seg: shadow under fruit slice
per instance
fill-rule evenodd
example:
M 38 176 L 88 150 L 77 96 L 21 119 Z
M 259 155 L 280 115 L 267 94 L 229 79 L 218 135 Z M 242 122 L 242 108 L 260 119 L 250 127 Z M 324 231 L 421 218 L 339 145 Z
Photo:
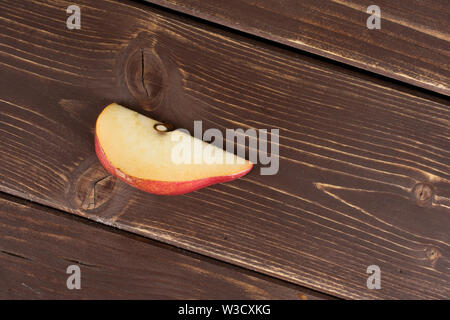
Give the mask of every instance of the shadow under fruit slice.
M 106 107 L 99 116 L 96 123 L 95 136 L 95 150 L 100 161 L 107 171 L 134 187 L 150 193 L 165 195 L 174 195 L 187 193 L 214 184 L 230 181 L 241 177 L 249 172 L 254 164 L 237 156 L 191 136 L 182 130 L 168 131 L 161 130 L 162 125 L 157 121 L 114 103 Z

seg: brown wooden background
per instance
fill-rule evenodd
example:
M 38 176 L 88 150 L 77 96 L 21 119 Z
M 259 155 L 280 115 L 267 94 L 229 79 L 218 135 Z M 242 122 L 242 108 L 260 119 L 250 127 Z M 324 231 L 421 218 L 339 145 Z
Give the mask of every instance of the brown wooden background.
M 381 0 L 376 2 L 364 0 L 267 0 L 261 1 L 239 0 L 218 1 L 212 0 L 145 0 L 147 1 L 229 27 L 339 61 L 367 70 L 448 95 L 450 94 L 450 7 L 447 0 Z M 367 29 L 366 24 L 368 16 L 367 9 L 372 4 L 377 4 L 381 12 L 381 28 L 375 31 Z
M 345 298 L 350 299 L 449 298 L 450 154 L 449 97 L 378 77 L 286 47 L 282 47 L 147 4 L 122 0 L 76 1 L 82 11 L 82 30 L 68 30 L 65 25 L 67 1 L 7 1 L 0 2 L 0 135 L 0 189 L 3 193 L 0 208 L 0 265 L 0 298 L 95 297 L 202 298 Z M 280 172 L 274 176 L 260 176 L 258 166 L 242 179 L 176 197 L 150 195 L 137 191 L 109 176 L 96 159 L 93 146 L 93 130 L 96 117 L 104 106 L 114 101 L 179 127 L 191 129 L 195 120 L 203 120 L 203 128 L 280 128 Z M 447 95 L 448 67 L 441 56 L 449 55 L 447 42 L 429 37 L 423 39 L 432 65 L 392 58 L 412 73 L 424 68 L 435 75 L 423 86 Z M 74 261 L 90 272 L 87 287 L 76 294 L 65 290 L 65 266 Z M 366 266 L 379 265 L 382 271 L 382 290 L 371 290 L 366 288 Z M 384 74 L 400 80 L 406 72 L 395 66 Z M 71 218 L 66 213 L 74 214 L 98 223 Z M 418 42 L 418 37 L 405 33 L 401 36 Z M 448 35 L 446 27 L 437 23 L 435 27 Z M 442 50 L 438 60 L 433 58 L 434 50 Z M 382 34 L 389 34 L 388 23 Z

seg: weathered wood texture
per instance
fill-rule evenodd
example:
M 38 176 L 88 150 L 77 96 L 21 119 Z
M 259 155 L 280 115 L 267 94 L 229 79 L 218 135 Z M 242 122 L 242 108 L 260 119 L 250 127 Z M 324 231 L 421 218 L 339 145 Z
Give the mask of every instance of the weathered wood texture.
M 55 210 L 28 203 L 0 194 L 0 299 L 189 299 L 323 299 L 328 297 L 300 287 L 190 253 L 137 236 L 114 230 L 76 217 L 71 217 Z M 67 290 L 66 281 L 69 276 L 66 271 L 69 265 L 78 265 L 81 271 L 81 290 Z
M 83 216 L 93 220 L 344 298 L 449 298 L 450 154 L 449 101 L 378 79 L 294 52 L 271 46 L 139 4 L 113 0 L 78 1 L 82 11 L 82 30 L 66 30 L 65 23 L 67 1 L 13 1 L 0 1 L 0 105 L 2 111 L 0 121 L 0 190 Z M 261 176 L 259 164 L 245 178 L 182 196 L 170 197 L 150 195 L 137 191 L 107 175 L 95 157 L 93 132 L 96 117 L 105 105 L 114 101 L 180 127 L 192 129 L 194 120 L 203 120 L 203 128 L 280 128 L 280 170 L 276 176 Z M 368 290 L 366 268 L 374 263 L 382 269 L 382 290 Z
M 450 2 L 446 0 L 382 0 L 378 1 L 354 0 L 231 0 L 224 1 L 207 0 L 145 0 L 160 5 L 255 35 L 326 57 L 441 93 L 450 95 Z M 371 30 L 365 25 L 369 15 L 366 9 L 374 3 L 381 8 L 381 29 Z

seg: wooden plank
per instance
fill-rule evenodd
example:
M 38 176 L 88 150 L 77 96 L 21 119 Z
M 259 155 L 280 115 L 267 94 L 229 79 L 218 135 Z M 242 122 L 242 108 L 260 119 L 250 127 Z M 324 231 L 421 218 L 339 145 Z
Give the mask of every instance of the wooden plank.
M 0 299 L 328 299 L 329 297 L 313 291 L 207 258 L 120 231 L 78 218 L 69 216 L 55 210 L 25 202 L 0 193 Z M 79 266 L 81 274 L 81 290 L 68 289 L 66 283 L 69 276 L 66 269 L 72 265 Z
M 449 298 L 450 153 L 449 126 L 450 109 L 448 100 L 387 82 L 288 50 L 271 46 L 139 4 L 113 0 L 79 1 L 83 17 L 81 30 L 66 30 L 64 24 L 66 1 L 25 1 L 18 3 L 12 0 L 0 2 L 0 69 L 1 140 L 0 145 L 0 187 L 3 191 L 58 208 L 122 229 L 344 298 Z M 180 127 L 192 129 L 194 120 L 203 120 L 203 128 L 280 128 L 280 170 L 276 176 L 262 176 L 259 164 L 245 178 L 182 196 L 170 197 L 149 195 L 135 190 L 109 176 L 99 164 L 94 153 L 93 130 L 96 116 L 112 100 Z M 369 290 L 366 285 L 368 266 L 375 264 L 382 269 L 382 290 Z
M 450 4 L 447 0 L 382 0 L 374 2 L 363 0 L 335 0 L 329 1 L 299 0 L 230 0 L 226 1 L 204 0 L 146 0 L 146 1 L 211 21 L 229 27 L 329 58 L 434 91 L 447 95 L 450 94 Z M 366 9 L 373 4 L 378 5 L 381 11 L 381 29 L 368 30 L 366 23 L 369 16 Z

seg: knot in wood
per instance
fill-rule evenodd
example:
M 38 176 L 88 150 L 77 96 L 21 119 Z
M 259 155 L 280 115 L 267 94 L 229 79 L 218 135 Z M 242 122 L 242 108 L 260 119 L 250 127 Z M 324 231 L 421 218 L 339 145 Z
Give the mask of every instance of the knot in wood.
M 146 48 L 137 48 L 127 57 L 125 65 L 125 75 L 127 87 L 131 93 L 136 99 L 139 105 L 148 111 L 153 110 L 160 105 L 163 99 L 163 94 L 166 83 L 166 73 L 162 62 L 154 49 Z
M 117 180 L 116 178 L 108 173 L 94 157 L 93 159 L 84 164 L 77 170 L 78 172 L 74 180 L 71 193 L 73 194 L 72 204 L 77 208 L 88 211 L 96 209 L 108 202 L 113 196 Z
M 441 257 L 441 254 L 438 249 L 434 248 L 435 247 L 431 247 L 426 249 L 426 255 L 427 257 L 430 261 L 433 266 L 435 265 L 437 260 Z
M 413 187 L 412 194 L 413 198 L 418 205 L 422 207 L 426 206 L 426 205 L 430 204 L 433 197 L 433 190 L 432 186 L 427 183 L 419 183 Z

